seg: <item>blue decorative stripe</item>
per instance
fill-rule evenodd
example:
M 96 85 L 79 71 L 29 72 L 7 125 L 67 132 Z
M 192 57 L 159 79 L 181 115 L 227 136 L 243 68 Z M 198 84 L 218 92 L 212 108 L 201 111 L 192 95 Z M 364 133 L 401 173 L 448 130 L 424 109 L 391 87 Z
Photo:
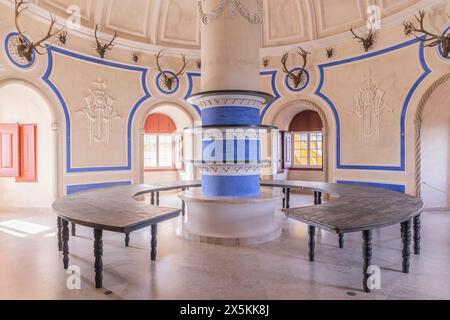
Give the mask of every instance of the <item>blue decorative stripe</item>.
M 119 186 L 131 185 L 131 181 L 120 181 L 122 182 L 118 182 L 98 183 L 94 184 L 74 185 L 68 185 L 67 188 L 67 194 L 69 195 L 89 190 Z
M 188 82 L 188 89 L 186 95 L 185 94 L 184 100 L 187 100 L 192 95 L 194 87 L 194 78 L 199 78 L 201 77 L 201 73 L 197 72 L 187 72 Z M 198 113 L 200 115 L 201 115 L 201 111 L 199 107 L 197 105 L 193 105 L 191 104 L 195 109 Z
M 11 55 L 10 51 L 9 53 L 8 43 L 11 38 L 19 35 L 19 33 L 17 32 L 11 32 L 6 36 L 4 45 L 7 56 L 12 63 L 16 66 L 20 68 L 25 69 L 29 68 L 34 64 L 35 60 L 35 52 L 33 49 L 32 54 L 32 60 L 30 63 L 24 64 L 20 64 L 15 61 Z M 29 43 L 31 42 L 28 38 L 24 36 L 27 42 Z
M 406 137 L 406 115 L 408 107 L 413 95 L 418 87 L 431 72 L 431 70 L 426 63 L 424 46 L 419 39 L 413 39 L 406 42 L 390 47 L 384 49 L 359 56 L 347 59 L 319 65 L 320 81 L 315 93 L 318 96 L 328 103 L 334 115 L 336 123 L 336 145 L 337 169 L 366 170 L 395 171 L 405 171 L 406 163 L 405 157 Z M 401 116 L 400 133 L 401 148 L 400 149 L 400 166 L 356 165 L 341 165 L 341 127 L 339 115 L 336 107 L 331 99 L 324 93 L 322 91 L 325 81 L 325 69 L 336 66 L 355 62 L 371 58 L 403 48 L 420 42 L 419 53 L 419 59 L 424 72 L 416 81 L 409 91 L 403 104 Z
M 248 107 L 242 106 L 226 106 L 222 107 L 215 107 L 202 110 L 201 114 L 202 118 L 202 123 L 204 126 L 215 125 L 260 125 L 261 121 L 259 109 L 255 108 Z
M 406 193 L 406 186 L 404 185 L 395 184 L 377 183 L 368 182 L 348 181 L 337 181 L 337 184 L 343 184 L 357 186 L 370 187 L 382 189 L 385 189 L 402 193 Z
M 48 57 L 48 66 L 46 71 L 42 78 L 54 92 L 59 100 L 63 109 L 66 123 L 66 172 L 69 173 L 95 172 L 104 171 L 127 171 L 132 169 L 132 124 L 136 112 L 143 103 L 145 101 L 151 97 L 146 81 L 147 79 L 148 69 L 146 68 L 117 63 L 93 57 L 87 56 L 63 49 L 58 47 L 49 46 L 47 47 Z M 64 98 L 61 93 L 55 85 L 50 79 L 51 74 L 53 70 L 53 52 L 55 52 L 80 60 L 120 69 L 139 72 L 141 73 L 141 87 L 145 94 L 133 107 L 129 115 L 127 133 L 127 166 L 107 167 L 72 167 L 72 161 L 71 157 L 72 153 L 71 134 L 71 124 L 70 113 Z
M 203 175 L 202 180 L 202 190 L 205 195 L 210 196 L 244 197 L 256 196 L 260 194 L 260 175 L 244 176 L 211 176 Z

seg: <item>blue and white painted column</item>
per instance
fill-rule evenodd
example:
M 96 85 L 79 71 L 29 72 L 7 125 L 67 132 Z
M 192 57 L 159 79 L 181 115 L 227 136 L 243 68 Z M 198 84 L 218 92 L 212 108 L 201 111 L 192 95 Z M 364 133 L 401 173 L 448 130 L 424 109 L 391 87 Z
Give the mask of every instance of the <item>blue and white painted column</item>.
M 262 14 L 263 6 L 261 0 L 198 0 L 201 20 L 202 65 L 201 92 L 190 97 L 189 102 L 198 106 L 202 113 L 202 162 L 199 166 L 202 174 L 202 191 L 187 192 L 181 196 L 186 203 L 188 211 L 185 227 L 188 238 L 219 243 L 229 241 L 240 244 L 265 242 L 278 237 L 281 229 L 274 222 L 275 205 L 281 196 L 265 191 L 261 191 L 260 184 L 261 162 L 261 135 L 260 130 L 262 109 L 273 97 L 260 91 L 260 54 L 262 34 Z

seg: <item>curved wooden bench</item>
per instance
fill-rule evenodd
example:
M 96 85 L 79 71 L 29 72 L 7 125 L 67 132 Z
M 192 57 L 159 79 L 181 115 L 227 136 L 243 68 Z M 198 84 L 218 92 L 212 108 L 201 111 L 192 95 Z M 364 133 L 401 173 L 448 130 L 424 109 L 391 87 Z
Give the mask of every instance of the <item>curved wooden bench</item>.
M 373 230 L 401 223 L 403 246 L 403 272 L 409 272 L 409 267 L 412 221 L 414 221 L 414 252 L 420 254 L 420 216 L 423 210 L 423 202 L 419 199 L 405 194 L 387 190 L 356 186 L 316 182 L 292 181 L 261 181 L 263 187 L 282 188 L 285 195 L 283 203 L 284 211 L 288 217 L 309 224 L 309 259 L 314 262 L 315 228 L 336 232 L 339 236 L 340 247 L 343 247 L 343 234 L 353 232 L 363 232 L 363 283 L 365 291 L 370 291 L 367 281 L 370 275 L 367 270 L 371 264 L 372 254 L 371 240 Z M 64 268 L 68 267 L 69 222 L 94 229 L 94 244 L 96 279 L 96 288 L 102 288 L 102 230 L 122 233 L 126 234 L 126 245 L 128 245 L 130 232 L 152 226 L 151 257 L 154 262 L 156 258 L 156 236 L 158 223 L 177 217 L 180 213 L 184 213 L 184 203 L 181 209 L 173 208 L 159 207 L 159 193 L 164 191 L 189 189 L 202 186 L 200 181 L 184 181 L 149 185 L 134 185 L 94 190 L 76 194 L 58 200 L 52 205 L 58 216 L 58 247 L 63 253 Z M 315 206 L 290 209 L 290 189 L 298 189 L 314 192 Z M 322 204 L 322 192 L 338 198 L 334 201 Z M 151 194 L 150 204 L 135 199 L 146 194 Z

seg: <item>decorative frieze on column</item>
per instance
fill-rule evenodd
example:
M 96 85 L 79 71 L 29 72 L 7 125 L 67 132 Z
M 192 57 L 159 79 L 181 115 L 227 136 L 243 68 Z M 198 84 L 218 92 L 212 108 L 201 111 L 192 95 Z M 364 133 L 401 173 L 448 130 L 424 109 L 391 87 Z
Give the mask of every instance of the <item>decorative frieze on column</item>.
M 217 7 L 210 12 L 212 13 L 205 13 L 203 9 L 203 2 L 206 0 L 199 0 L 198 4 L 201 20 L 205 25 L 212 23 L 220 17 L 224 12 L 227 7 L 229 8 L 230 16 L 234 18 L 237 12 L 250 23 L 255 24 L 260 24 L 262 21 L 263 9 L 263 5 L 262 0 L 256 0 L 258 8 L 258 13 L 251 12 L 249 8 L 240 0 L 220 0 Z

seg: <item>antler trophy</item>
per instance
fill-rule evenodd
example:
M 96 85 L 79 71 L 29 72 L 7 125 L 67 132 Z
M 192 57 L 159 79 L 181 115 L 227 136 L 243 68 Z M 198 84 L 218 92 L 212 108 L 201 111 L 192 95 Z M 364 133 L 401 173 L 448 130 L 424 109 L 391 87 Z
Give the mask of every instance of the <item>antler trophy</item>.
M 353 35 L 354 38 L 359 40 L 359 41 L 363 46 L 365 50 L 365 52 L 367 52 L 373 47 L 375 38 L 375 34 L 373 30 L 373 26 L 371 26 L 371 29 L 370 29 L 368 34 L 364 37 L 356 35 L 355 31 L 354 33 L 352 26 L 350 30 L 350 31 Z
M 302 83 L 303 77 L 303 76 L 307 62 L 307 57 L 310 53 L 301 48 L 299 48 L 300 51 L 296 52 L 302 57 L 303 63 L 303 65 L 301 69 L 296 73 L 288 69 L 286 65 L 289 55 L 288 51 L 282 56 L 281 62 L 283 66 L 283 70 L 293 82 L 295 88 L 298 88 L 301 83 Z
M 160 65 L 159 59 L 163 57 L 162 52 L 163 54 L 163 50 L 162 50 L 158 52 L 159 53 L 155 56 L 156 58 L 156 62 L 158 70 L 160 71 L 163 77 L 164 81 L 164 83 L 167 89 L 172 90 L 172 88 L 174 81 L 179 79 L 179 78 L 183 73 L 184 69 L 186 68 L 187 62 L 185 57 L 182 53 L 181 55 L 183 63 L 183 65 L 179 72 L 178 72 L 174 75 L 171 74 L 166 71 L 163 71 Z
M 405 21 L 403 24 L 404 30 L 406 36 L 413 35 L 423 43 L 427 47 L 434 47 L 438 45 L 442 45 L 442 54 L 444 58 L 449 57 L 450 53 L 450 32 L 445 35 L 437 35 L 430 32 L 425 29 L 424 24 L 424 19 L 426 15 L 425 11 L 420 10 L 418 15 L 415 16 L 415 18 L 419 24 L 418 29 L 413 22 L 409 22 Z M 427 36 L 426 40 L 420 37 L 415 33 L 420 33 Z
M 25 37 L 24 33 L 21 29 L 19 25 L 19 15 L 29 7 L 23 6 L 28 4 L 28 2 L 24 2 L 24 0 L 15 0 L 15 25 L 17 30 L 19 34 L 18 37 L 19 43 L 17 46 L 17 52 L 20 57 L 26 59 L 30 64 L 32 61 L 33 53 L 35 50 L 38 54 L 43 55 L 37 48 L 41 48 L 45 49 L 44 42 L 58 34 L 64 29 L 62 28 L 58 29 L 56 32 L 52 32 L 56 21 L 55 17 L 51 14 L 51 22 L 46 36 L 40 40 L 35 42 L 29 42 Z
M 98 27 L 98 23 L 95 28 L 95 37 L 97 46 L 96 49 L 97 52 L 103 60 L 107 51 L 111 50 L 114 45 L 115 44 L 113 44 L 117 36 L 117 32 L 115 32 L 114 36 L 109 43 L 105 44 L 102 44 L 99 40 L 97 35 Z

